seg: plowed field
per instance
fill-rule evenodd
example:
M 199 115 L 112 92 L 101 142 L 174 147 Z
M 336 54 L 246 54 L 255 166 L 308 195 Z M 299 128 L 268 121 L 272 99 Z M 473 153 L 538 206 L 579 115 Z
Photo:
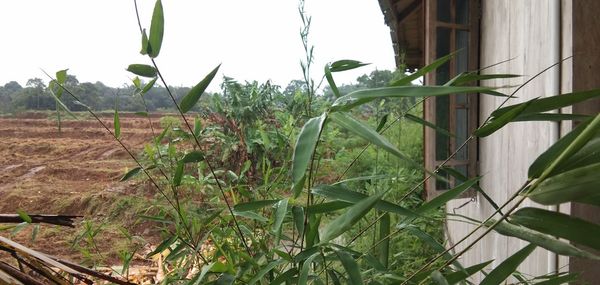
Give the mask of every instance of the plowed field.
M 100 224 L 108 217 L 120 220 L 133 233 L 147 230 L 124 217 L 128 213 L 116 210 L 115 206 L 128 198 L 143 199 L 152 193 L 141 194 L 139 182 L 119 182 L 120 178 L 134 163 L 129 156 L 98 122 L 91 119 L 63 121 L 62 132 L 58 132 L 55 120 L 39 113 L 33 113 L 10 118 L 0 118 L 0 214 L 14 214 L 19 209 L 31 214 L 59 214 L 82 215 L 87 220 Z M 81 252 L 71 246 L 72 239 L 82 232 L 82 218 L 75 229 L 43 225 L 36 240 L 32 242 L 29 229 L 18 234 L 14 239 L 26 245 L 44 252 L 81 261 Z M 135 154 L 139 153 L 145 143 L 152 135 L 148 120 L 133 115 L 121 114 L 122 139 Z M 96 237 L 101 251 L 115 247 L 114 240 L 118 238 L 116 234 L 104 233 Z M 112 127 L 112 118 L 110 114 L 102 117 L 106 124 Z M 159 128 L 158 117 L 154 117 L 152 122 L 155 128 Z M 0 235 L 8 236 L 11 231 L 2 231 Z M 121 207 L 126 208 L 130 206 L 126 203 Z

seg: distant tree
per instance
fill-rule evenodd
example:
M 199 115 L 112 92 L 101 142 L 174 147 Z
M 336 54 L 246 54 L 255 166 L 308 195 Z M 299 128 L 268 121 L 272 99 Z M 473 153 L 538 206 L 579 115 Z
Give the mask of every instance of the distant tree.
M 30 92 L 31 93 L 35 96 L 35 108 L 36 110 L 40 110 L 40 99 L 44 94 L 46 87 L 46 85 L 42 79 L 36 77 L 36 78 L 29 79 L 26 84 L 27 88 L 31 89 Z

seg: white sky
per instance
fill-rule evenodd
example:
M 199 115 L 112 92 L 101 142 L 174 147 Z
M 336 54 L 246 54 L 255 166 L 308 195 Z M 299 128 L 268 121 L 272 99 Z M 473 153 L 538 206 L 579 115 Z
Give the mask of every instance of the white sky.
M 304 55 L 299 33 L 301 22 L 297 9 L 298 0 L 229 0 L 179 1 L 163 0 L 165 15 L 165 32 L 162 49 L 157 62 L 170 86 L 193 86 L 217 65 L 223 63 L 220 71 L 208 90 L 216 91 L 223 75 L 242 80 L 268 80 L 285 87 L 290 80 L 302 78 L 299 62 Z M 101 81 L 110 86 L 119 86 L 130 81 L 132 75 L 124 70 L 130 63 L 149 63 L 147 58 L 139 54 L 141 42 L 132 0 L 19 0 L 0 2 L 0 29 L 2 40 L 0 44 L 0 86 L 14 79 L 24 86 L 28 78 L 38 77 L 47 80 L 40 67 L 52 74 L 57 70 L 66 68 L 82 82 Z M 351 82 L 358 76 L 376 69 L 394 69 L 394 59 L 389 30 L 385 24 L 377 0 L 306 0 L 306 11 L 313 17 L 309 39 L 315 47 L 315 62 L 313 66 L 313 79 L 321 79 L 324 63 L 342 59 L 354 59 L 373 64 L 353 71 L 334 74 L 338 84 Z M 149 29 L 154 0 L 138 0 L 143 26 Z

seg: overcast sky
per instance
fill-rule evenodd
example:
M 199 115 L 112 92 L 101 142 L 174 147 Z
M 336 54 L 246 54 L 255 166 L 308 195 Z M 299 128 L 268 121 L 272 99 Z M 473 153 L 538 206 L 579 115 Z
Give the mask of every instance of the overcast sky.
M 157 62 L 170 86 L 193 86 L 217 65 L 223 63 L 217 81 L 224 75 L 241 80 L 270 80 L 285 87 L 290 80 L 302 78 L 299 62 L 304 55 L 299 34 L 301 22 L 298 12 L 298 0 L 213 0 L 179 1 L 163 0 L 165 15 L 165 32 L 162 49 Z M 101 81 L 110 86 L 119 86 L 130 81 L 132 75 L 124 70 L 130 63 L 148 63 L 148 59 L 140 54 L 140 37 L 135 16 L 133 0 L 20 0 L 0 2 L 0 28 L 2 39 L 0 46 L 0 86 L 14 79 L 24 86 L 28 78 L 39 77 L 47 81 L 40 68 L 52 73 L 65 67 L 82 82 Z M 315 47 L 314 79 L 321 79 L 324 63 L 342 59 L 354 59 L 373 64 L 355 71 L 336 74 L 336 82 L 351 82 L 358 76 L 376 69 L 394 69 L 394 59 L 389 30 L 385 25 L 377 0 L 306 0 L 306 10 L 313 20 L 309 40 Z M 138 0 L 143 26 L 149 28 L 154 0 Z M 208 90 L 218 91 L 218 84 L 214 82 Z

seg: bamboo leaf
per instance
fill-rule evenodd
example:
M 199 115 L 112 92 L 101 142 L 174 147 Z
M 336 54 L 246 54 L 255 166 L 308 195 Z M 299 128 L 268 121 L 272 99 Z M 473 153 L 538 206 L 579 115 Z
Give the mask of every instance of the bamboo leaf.
M 355 259 L 349 254 L 343 251 L 336 251 L 336 254 L 342 265 L 346 271 L 348 278 L 348 284 L 355 285 L 359 285 L 363 284 L 362 276 L 361 275 L 361 271 Z
M 251 285 L 254 284 L 264 277 L 264 275 L 271 271 L 272 270 L 277 266 L 284 262 L 285 261 L 281 259 L 277 259 L 279 260 L 272 261 L 265 266 L 262 266 L 261 268 L 252 279 L 247 282 Z
M 570 284 L 573 282 L 577 281 L 579 275 L 575 274 L 568 274 L 566 275 L 560 276 L 556 276 L 550 279 L 540 282 L 534 284 L 536 285 L 553 285 Z
M 183 178 L 184 167 L 185 165 L 181 161 L 177 163 L 175 171 L 173 178 L 173 186 L 177 187 L 178 186 L 181 184 L 182 176 Z
M 380 133 L 380 132 L 384 127 L 388 120 L 389 114 L 390 113 L 387 113 L 383 116 L 382 116 L 377 126 L 376 131 L 376 132 Z
M 429 246 L 433 251 L 437 253 L 441 253 L 445 252 L 443 258 L 446 260 L 450 260 L 454 257 L 448 252 L 446 252 L 446 248 L 431 236 L 417 227 L 411 225 L 406 227 L 406 228 L 410 233 Z M 455 267 L 461 270 L 464 270 L 464 267 L 457 260 L 452 263 L 456 266 Z
M 332 63 L 330 68 L 331 72 L 339 72 L 353 69 L 361 67 L 367 65 L 369 65 L 369 63 L 363 63 L 359 61 L 353 60 L 339 60 Z
M 24 222 L 28 223 L 32 223 L 32 219 L 26 212 L 21 209 L 19 209 L 16 211 L 19 216 Z
M 261 200 L 257 201 L 247 202 L 237 204 L 234 206 L 234 210 L 238 212 L 252 211 L 260 209 L 265 207 L 270 206 L 280 201 L 281 200 Z
M 591 253 L 583 251 L 568 243 L 559 240 L 555 238 L 519 225 L 517 225 L 503 221 L 497 225 L 494 229 L 498 233 L 503 235 L 516 237 L 561 255 L 581 257 L 591 259 L 600 260 L 600 257 L 596 256 Z M 491 220 L 484 225 L 489 226 L 495 222 L 495 220 Z
M 564 94 L 542 98 L 537 100 L 535 104 L 529 106 L 523 111 L 521 115 L 537 114 L 538 113 L 545 112 L 568 106 L 594 98 L 600 97 L 600 89 L 595 89 L 593 90 Z M 490 114 L 494 117 L 497 117 L 523 105 L 524 103 L 513 105 L 498 109 Z
M 155 58 L 158 56 L 161 49 L 164 31 L 164 17 L 163 8 L 161 0 L 157 0 L 154 7 L 152 19 L 151 21 L 150 32 L 148 39 L 148 47 L 147 52 L 150 57 Z
M 438 133 L 444 135 L 448 137 L 454 137 L 454 135 L 449 132 L 449 131 L 423 119 L 419 117 L 415 116 L 411 114 L 406 114 L 405 117 L 407 119 L 433 129 Z
M 588 115 L 572 114 L 548 113 L 539 113 L 537 114 L 533 114 L 517 116 L 512 122 L 531 121 L 561 121 L 568 120 L 579 121 L 583 121 L 592 117 Z
M 182 163 L 195 163 L 200 162 L 204 160 L 204 155 L 202 152 L 198 151 L 193 151 L 184 155 L 184 157 L 179 161 Z
M 314 215 L 318 214 L 329 213 L 337 211 L 346 208 L 354 204 L 343 201 L 331 201 L 333 202 L 328 202 L 310 205 L 308 208 L 308 211 L 310 215 Z
M 298 284 L 302 285 L 303 284 L 308 284 L 308 278 L 311 266 L 313 261 L 318 255 L 318 253 L 316 253 L 311 256 L 307 258 L 305 262 L 303 264 L 300 273 L 298 277 Z
M 278 285 L 283 283 L 290 284 L 293 282 L 294 278 L 298 273 L 298 270 L 295 268 L 290 268 L 290 269 L 281 274 L 270 283 L 268 284 L 273 285 Z
M 511 74 L 479 74 L 475 72 L 467 72 L 469 73 L 464 73 L 460 75 L 454 80 L 453 81 L 452 85 L 456 86 L 460 86 L 469 83 L 488 80 L 499 79 L 514 78 L 521 77 L 521 75 Z
M 140 53 L 143 55 L 147 55 L 149 50 L 149 42 L 147 34 L 146 29 L 143 29 L 142 34 L 142 49 L 141 47 Z
M 417 208 L 416 213 L 422 215 L 445 204 L 452 199 L 453 199 L 469 189 L 479 181 L 480 177 L 476 177 L 469 180 L 450 190 L 446 191 L 442 194 L 436 197 L 430 201 Z
M 188 93 L 180 102 L 180 108 L 183 113 L 185 113 L 189 111 L 193 108 L 200 98 L 215 76 L 221 66 L 219 65 L 212 70 L 209 74 L 191 89 Z
M 357 192 L 348 190 L 348 189 L 340 185 L 320 185 L 313 188 L 311 192 L 316 195 L 322 196 L 331 199 L 338 200 L 350 203 L 355 204 L 369 197 L 367 195 Z M 416 213 L 408 209 L 401 206 L 384 200 L 381 200 L 375 203 L 375 208 L 381 211 L 390 212 L 409 217 L 419 217 Z
M 379 225 L 379 240 L 380 244 L 378 247 L 378 251 L 379 263 L 381 263 L 386 270 L 389 264 L 390 242 L 390 238 L 388 237 L 390 233 L 391 225 L 391 219 L 389 213 L 385 213 L 380 220 Z
M 321 238 L 321 243 L 325 243 L 330 241 L 335 238 L 344 233 L 367 214 L 383 196 L 386 192 L 381 192 L 381 193 L 373 195 L 369 197 L 362 200 L 351 207 L 344 213 L 328 224 L 323 230 L 323 234 Z
M 324 70 L 326 79 L 335 97 L 336 98 L 340 97 L 340 93 L 335 82 L 331 73 L 330 65 L 328 64 L 326 64 Z
M 481 285 L 495 285 L 500 284 L 512 274 L 517 268 L 533 251 L 537 247 L 533 244 L 529 244 L 529 245 L 520 250 L 510 257 L 504 261 L 497 267 L 493 270 L 482 280 Z
M 553 211 L 549 211 L 544 209 L 534 208 L 529 207 L 520 209 L 510 216 L 510 221 L 542 233 L 561 238 L 563 238 L 580 245 L 584 245 L 600 251 L 600 226 L 575 217 Z
M 127 71 L 131 72 L 139 76 L 148 77 L 154 77 L 158 74 L 157 73 L 156 69 L 152 66 L 144 64 L 130 64 L 127 69 Z
M 120 180 L 122 182 L 127 180 L 138 174 L 142 169 L 141 167 L 135 167 L 127 172 Z
M 404 160 L 411 161 L 406 155 L 402 153 L 390 142 L 386 138 L 375 131 L 365 124 L 358 120 L 357 120 L 346 113 L 339 112 L 330 114 L 330 118 L 338 125 L 343 128 L 359 136 L 369 142 L 380 147 L 394 155 Z
M 449 283 L 443 275 L 438 270 L 434 270 L 431 274 L 431 277 L 434 282 L 439 285 L 449 285 Z
M 578 168 L 561 173 L 546 179 L 542 182 L 531 192 L 526 194 L 531 200 L 544 205 L 552 205 L 569 202 L 580 202 L 600 206 L 600 191 L 598 191 L 600 184 L 600 180 L 597 175 L 600 173 L 600 162 L 594 164 Z
M 142 94 L 146 94 L 154 85 L 156 82 L 158 78 L 154 77 L 156 78 L 154 78 L 144 86 L 141 92 Z
M 512 121 L 537 99 L 534 99 L 520 105 L 516 108 L 510 110 L 510 111 L 503 114 L 497 117 L 495 117 L 486 124 L 480 127 L 474 131 L 474 135 L 481 137 L 485 137 L 490 135 L 496 131 Z
M 450 273 L 445 276 L 449 284 L 455 284 L 460 282 L 464 280 L 474 274 L 482 270 L 491 263 L 494 261 L 490 260 L 464 269 L 464 270 L 454 272 Z
M 75 119 L 77 119 L 77 118 L 68 108 L 62 101 L 55 93 L 54 91 L 50 90 L 50 94 L 54 97 L 55 101 L 57 102 L 61 109 L 62 109 L 68 113 L 69 115 Z M 62 91 L 63 90 L 60 86 L 58 90 Z
M 275 216 L 274 221 L 272 228 L 273 232 L 277 233 L 279 235 L 284 219 L 287 213 L 288 202 L 289 200 L 288 198 L 280 200 L 277 204 L 277 208 L 275 212 Z
M 316 147 L 319 138 L 327 117 L 327 113 L 323 113 L 321 116 L 312 118 L 306 122 L 301 130 L 295 145 L 295 147 L 292 159 L 292 180 L 294 187 L 302 187 L 304 180 L 306 170 L 309 165 Z M 299 191 L 295 191 L 295 197 L 299 196 Z
M 455 53 L 452 53 L 445 56 L 441 57 L 430 64 L 417 70 L 417 71 L 407 76 L 395 81 L 390 84 L 390 86 L 402 86 L 409 85 L 415 80 L 436 69 L 440 66 L 446 63 L 453 57 L 454 57 Z
M 476 93 L 492 90 L 492 88 L 486 87 L 465 87 L 443 86 L 399 86 L 395 87 L 388 87 L 360 90 L 356 91 L 338 98 L 334 102 L 330 110 L 333 112 L 342 111 L 347 111 L 355 107 L 369 102 L 376 99 L 388 98 L 411 97 L 416 98 L 447 95 L 460 93 L 464 93 L 476 95 Z
M 113 120 L 114 134 L 117 139 L 120 139 L 121 135 L 121 128 L 119 115 L 118 110 L 118 100 L 119 99 L 115 100 L 115 107 L 114 116 Z

